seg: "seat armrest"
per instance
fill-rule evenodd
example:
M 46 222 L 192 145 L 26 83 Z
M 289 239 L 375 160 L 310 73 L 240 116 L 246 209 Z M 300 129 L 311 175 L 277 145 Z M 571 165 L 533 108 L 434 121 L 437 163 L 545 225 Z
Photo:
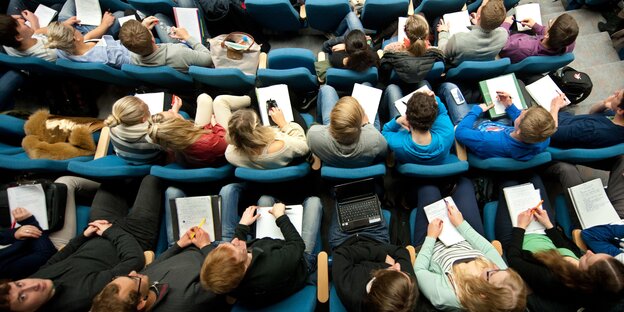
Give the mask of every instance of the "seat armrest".
M 155 257 L 155 253 L 153 251 L 149 250 L 145 251 L 144 252 L 145 262 L 145 266 L 147 266 L 152 263 Z
M 377 54 L 380 59 L 383 57 L 384 53 L 382 49 L 378 49 L 380 50 L 377 50 Z
M 459 160 L 464 161 L 468 160 L 467 159 L 467 152 L 465 146 L 457 141 L 457 139 L 455 139 L 455 142 L 456 154 Z M 456 128 L 458 126 L 455 126 L 455 130 Z
M 299 11 L 300 18 L 301 20 L 305 20 L 307 17 L 306 8 L 305 10 L 305 5 L 301 5 L 300 8 L 300 13 Z
M 101 158 L 107 155 L 110 141 L 110 129 L 107 125 L 100 130 L 100 135 L 96 149 L 95 153 L 94 158 L 95 159 Z
M 320 61 L 325 61 L 326 57 L 326 56 L 325 52 L 321 51 L 320 51 L 317 56 L 317 61 L 322 62 Z
M 501 257 L 503 253 L 502 244 L 497 240 L 493 240 L 491 243 L 495 249 L 496 249 L 500 256 L 501 254 Z
M 405 247 L 407 249 L 410 256 L 410 260 L 412 264 L 412 266 L 415 262 L 416 256 L 416 252 L 414 247 L 410 245 L 409 245 Z
M 317 171 L 321 169 L 322 163 L 319 157 L 314 154 L 311 154 L 311 169 L 315 171 Z
M 259 61 L 258 68 L 261 69 L 266 69 L 267 67 L 267 57 L 268 59 L 267 53 L 263 52 L 259 54 Z
M 579 229 L 573 229 L 572 232 L 572 238 L 574 242 L 582 251 L 586 251 L 589 249 L 587 245 L 584 242 L 581 235 L 581 230 Z
M 319 302 L 324 303 L 328 302 L 329 296 L 329 286 L 328 263 L 328 256 L 326 252 L 322 251 L 317 255 L 317 298 Z
M 407 15 L 410 16 L 414 14 L 414 9 L 413 0 L 410 0 L 408 8 Z

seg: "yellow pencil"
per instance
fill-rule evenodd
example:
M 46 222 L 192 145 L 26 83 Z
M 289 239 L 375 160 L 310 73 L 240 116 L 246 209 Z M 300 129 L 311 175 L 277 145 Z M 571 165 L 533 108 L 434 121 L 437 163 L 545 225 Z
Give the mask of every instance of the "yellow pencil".
M 201 220 L 199 225 L 196 227 L 201 228 L 203 226 L 206 220 L 206 218 L 202 218 L 202 220 Z M 190 238 L 193 239 L 195 236 L 195 232 L 192 233 Z

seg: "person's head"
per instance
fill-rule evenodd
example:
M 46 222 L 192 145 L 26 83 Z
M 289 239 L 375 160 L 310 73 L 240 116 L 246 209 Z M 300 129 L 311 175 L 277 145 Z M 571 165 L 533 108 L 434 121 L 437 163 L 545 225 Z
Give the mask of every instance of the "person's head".
M 51 280 L 47 279 L 26 278 L 13 282 L 7 280 L 0 282 L 0 310 L 5 311 L 28 312 L 35 311 L 51 299 L 54 295 L 54 286 Z
M 147 297 L 149 290 L 149 277 L 132 271 L 130 274 L 123 276 L 117 276 L 96 295 L 92 303 L 91 312 L 108 312 L 112 311 L 121 312 L 132 312 L 142 310 L 145 306 Z
M 429 26 L 427 21 L 421 14 L 415 14 L 408 17 L 404 28 L 406 35 L 410 42 L 410 46 L 406 49 L 413 55 L 416 56 L 420 56 L 424 55 L 428 46 L 427 42 L 429 34 Z
M 20 16 L 11 16 L 3 14 L 0 14 L 0 45 L 2 45 L 13 48 L 19 48 L 23 40 L 31 38 L 35 31 L 25 24 L 26 21 Z
M 484 31 L 488 32 L 500 27 L 506 17 L 506 10 L 504 5 L 503 0 L 484 0 L 482 4 L 477 11 L 477 23 Z
M 376 55 L 368 46 L 366 35 L 360 30 L 352 30 L 345 36 L 345 49 L 348 55 L 346 66 L 346 68 L 357 71 L 364 71 L 372 66 L 376 66 L 378 62 Z
M 235 237 L 230 243 L 223 243 L 209 253 L 205 259 L 200 272 L 200 282 L 204 288 L 216 294 L 226 294 L 232 291 L 239 285 L 245 274 L 248 264 L 248 255 L 246 242 Z
M 609 102 L 611 102 L 613 111 L 618 115 L 624 117 L 624 89 L 620 89 L 618 90 L 617 90 L 604 101 Z
M 357 100 L 350 96 L 346 96 L 339 99 L 332 110 L 330 116 L 330 120 L 329 131 L 333 138 L 339 143 L 345 145 L 350 145 L 356 143 L 360 137 L 362 124 L 365 113 L 363 109 Z
M 133 96 L 125 96 L 114 103 L 111 114 L 107 118 L 104 123 L 111 128 L 121 124 L 123 125 L 130 126 L 142 123 L 148 120 L 150 113 L 147 104 L 137 97 Z
M 149 117 L 150 124 L 147 133 L 151 140 L 155 143 L 165 148 L 177 151 L 182 151 L 192 144 L 199 140 L 202 135 L 210 133 L 209 131 L 195 126 L 192 122 L 171 116 L 165 113 L 159 113 Z
M 520 139 L 525 143 L 531 144 L 543 142 L 555 133 L 557 129 L 555 122 L 551 114 L 547 110 L 540 106 L 533 106 L 527 110 L 523 110 L 519 117 L 514 121 L 514 125 L 518 134 Z
M 118 35 L 121 42 L 128 50 L 139 55 L 144 56 L 148 55 L 154 52 L 154 39 L 152 33 L 140 22 L 136 20 L 130 20 L 125 22 L 121 28 Z
M 366 311 L 387 312 L 406 312 L 414 310 L 419 293 L 415 278 L 401 271 L 399 266 L 396 264 L 387 269 L 376 270 L 372 274 L 372 279 L 367 287 L 367 295 L 364 299 L 363 305 Z
M 407 103 L 406 118 L 411 128 L 420 131 L 426 131 L 430 130 L 438 114 L 438 106 L 435 97 L 423 92 L 415 92 Z
M 459 266 L 455 265 L 453 268 L 453 281 L 457 290 L 458 299 L 464 308 L 469 311 L 524 311 L 526 306 L 527 288 L 519 274 L 512 269 L 501 269 L 496 266 L 497 265 L 482 257 L 474 260 L 472 264 L 473 268 L 469 269 L 464 266 Z
M 547 43 L 548 47 L 553 50 L 560 51 L 564 51 L 566 47 L 574 42 L 578 36 L 579 28 L 577 23 L 571 15 L 564 13 L 554 20 L 551 25 L 549 21 L 547 34 L 545 36 Z
M 84 40 L 84 38 L 80 32 L 72 27 L 59 22 L 53 22 L 48 25 L 48 33 L 47 35 L 48 39 L 47 48 L 54 49 L 58 49 L 66 52 L 70 54 L 75 54 L 76 46 L 76 42 L 80 42 Z
M 275 138 L 275 133 L 273 129 L 262 125 L 259 117 L 253 110 L 247 109 L 241 109 L 233 113 L 228 124 L 228 129 L 227 142 L 237 148 L 242 153 L 249 156 L 259 155 L 264 147 L 273 142 Z

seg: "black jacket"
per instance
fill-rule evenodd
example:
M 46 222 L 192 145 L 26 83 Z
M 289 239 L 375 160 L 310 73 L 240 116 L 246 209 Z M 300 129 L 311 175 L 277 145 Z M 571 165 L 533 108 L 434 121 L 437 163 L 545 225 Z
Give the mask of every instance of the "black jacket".
M 389 82 L 391 71 L 394 69 L 400 80 L 406 84 L 416 84 L 424 80 L 426 76 L 432 68 L 434 63 L 440 61 L 444 61 L 444 57 L 441 51 L 434 49 L 428 49 L 424 56 L 418 57 L 414 56 L 406 52 L 389 52 L 384 54 L 380 62 L 380 67 L 379 71 L 380 79 L 384 84 Z
M 28 276 L 35 272 L 52 256 L 58 251 L 49 239 L 48 231 L 43 231 L 34 216 L 31 216 L 19 223 L 22 225 L 32 225 L 42 230 L 42 235 L 36 239 L 17 240 L 14 236 L 17 229 L 7 229 L 0 232 L 0 245 L 11 245 L 0 250 L 0 278 L 8 278 L 14 280 L 18 280 Z

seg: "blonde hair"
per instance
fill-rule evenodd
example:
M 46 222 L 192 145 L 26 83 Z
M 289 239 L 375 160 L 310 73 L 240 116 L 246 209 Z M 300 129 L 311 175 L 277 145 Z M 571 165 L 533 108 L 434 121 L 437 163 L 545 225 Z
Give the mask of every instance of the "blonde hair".
M 211 133 L 211 131 L 195 126 L 192 122 L 175 117 L 167 118 L 162 112 L 149 117 L 149 126 L 147 132 L 148 135 L 153 142 L 165 148 L 171 149 L 175 151 L 182 151 L 192 144 L 199 140 L 202 135 Z
M 220 245 L 211 252 L 206 257 L 200 271 L 200 280 L 201 284 L 204 288 L 217 294 L 225 294 L 230 292 L 236 288 L 240 283 L 246 273 L 245 260 L 238 261 L 235 252 L 232 248 L 225 248 L 225 245 Z
M 346 96 L 338 100 L 330 114 L 330 120 L 329 129 L 332 136 L 339 144 L 348 145 L 358 142 L 361 132 L 362 123 L 365 113 L 358 101 L 354 97 Z
M 261 125 L 258 115 L 253 110 L 247 109 L 241 109 L 233 113 L 228 124 L 228 129 L 227 142 L 237 148 L 242 153 L 249 156 L 255 156 L 261 154 L 263 148 L 267 146 L 275 140 L 275 132 L 272 128 Z
M 453 275 L 457 289 L 457 296 L 462 306 L 469 311 L 501 312 L 506 311 L 524 311 L 526 305 L 527 289 L 524 282 L 518 273 L 511 269 L 507 269 L 508 274 L 506 278 L 498 285 L 490 283 L 482 278 L 461 270 L 458 266 L 453 266 Z M 492 263 L 485 258 L 481 257 L 474 260 L 480 270 L 486 270 L 488 267 L 492 267 Z
M 527 110 L 518 127 L 520 131 L 519 135 L 522 141 L 530 144 L 543 142 L 555 133 L 557 129 L 555 122 L 551 114 L 547 110 L 540 106 L 533 106 Z
M 149 115 L 149 107 L 142 100 L 134 96 L 125 96 L 114 103 L 111 114 L 104 122 L 108 126 L 111 128 L 121 124 L 129 126 L 135 125 L 144 122 L 144 118 Z
M 47 43 L 46 47 L 50 49 L 58 49 L 73 55 L 76 51 L 75 44 L 75 31 L 73 27 L 67 26 L 59 22 L 51 22 L 47 27 L 48 31 L 47 32 L 48 43 Z
M 427 47 L 426 43 L 428 39 L 429 33 L 429 26 L 427 21 L 422 15 L 418 14 L 414 14 L 409 17 L 406 22 L 405 27 L 405 32 L 407 36 L 410 41 L 410 45 L 406 50 L 415 56 L 421 56 L 425 54 Z

